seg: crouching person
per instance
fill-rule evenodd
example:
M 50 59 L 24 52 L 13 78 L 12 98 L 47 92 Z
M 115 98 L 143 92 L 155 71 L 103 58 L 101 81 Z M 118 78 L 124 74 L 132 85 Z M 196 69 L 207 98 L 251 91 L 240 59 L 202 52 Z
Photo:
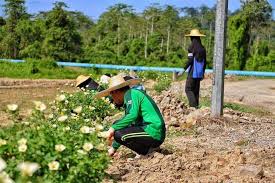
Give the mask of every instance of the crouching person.
M 139 83 L 140 79 L 131 79 L 126 81 L 123 77 L 118 75 L 111 78 L 109 84 L 109 88 L 97 94 L 96 97 L 102 97 L 106 96 L 111 95 L 113 99 L 116 106 L 125 108 L 125 116 L 119 120 L 113 123 L 112 127 L 109 129 L 108 138 L 109 140 L 114 139 L 111 147 L 108 152 L 110 156 L 113 156 L 121 144 L 141 155 L 145 155 L 153 151 L 160 146 L 164 142 L 166 130 L 164 121 L 159 109 L 156 104 L 151 97 L 147 95 L 144 91 L 131 88 L 129 87 Z

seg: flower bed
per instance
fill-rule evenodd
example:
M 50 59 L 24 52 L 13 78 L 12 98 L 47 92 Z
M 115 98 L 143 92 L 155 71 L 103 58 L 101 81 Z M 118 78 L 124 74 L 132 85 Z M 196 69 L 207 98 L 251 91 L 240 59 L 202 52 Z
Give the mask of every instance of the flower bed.
M 73 94 L 62 93 L 52 102 L 47 106 L 43 103 L 38 101 L 34 101 L 34 108 L 31 116 L 22 122 L 17 119 L 18 109 L 15 105 L 9 105 L 8 109 L 15 121 L 13 125 L 8 128 L 0 129 L 0 182 L 46 182 L 100 182 L 105 176 L 104 170 L 107 168 L 109 161 L 107 154 L 107 148 L 105 142 L 103 130 L 107 130 L 108 123 L 104 122 L 104 117 L 114 114 L 114 106 L 106 99 L 94 100 L 94 92 L 84 91 L 80 91 Z

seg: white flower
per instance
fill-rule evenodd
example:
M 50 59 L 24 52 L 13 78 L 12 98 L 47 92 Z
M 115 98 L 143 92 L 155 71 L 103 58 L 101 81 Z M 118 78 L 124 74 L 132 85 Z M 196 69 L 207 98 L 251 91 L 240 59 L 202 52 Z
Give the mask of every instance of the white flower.
M 110 105 L 111 109 L 115 109 L 115 106 L 112 102 Z
M 49 170 L 58 170 L 59 168 L 59 162 L 57 161 L 53 161 L 48 164 Z
M 84 95 L 88 95 L 90 93 L 88 92 L 84 92 Z
M 18 105 L 16 104 L 8 104 L 7 107 L 9 111 L 16 111 L 18 109 Z
M 0 139 L 0 147 L 7 144 L 7 141 L 2 139 Z
M 89 122 L 91 120 L 89 119 L 84 119 L 85 122 Z
M 65 101 L 66 97 L 64 94 L 60 94 L 62 95 L 58 95 L 56 98 L 56 100 L 60 102 Z
M 93 144 L 91 143 L 86 143 L 83 145 L 83 149 L 88 152 L 92 149 L 93 149 Z
M 62 144 L 59 144 L 55 145 L 55 150 L 59 152 L 61 152 L 65 150 L 67 148 Z
M 58 126 L 55 124 L 53 124 L 52 127 L 55 128 Z
M 88 153 L 82 150 L 78 150 L 76 151 L 80 154 L 86 155 Z
M 62 115 L 64 116 L 61 116 L 57 119 L 59 122 L 63 122 L 67 120 L 68 118 L 68 116 L 66 115 Z
M 71 118 L 74 119 L 79 119 L 79 116 L 78 116 L 74 114 L 74 116 L 73 114 Z
M 69 131 L 71 128 L 68 126 L 64 128 L 64 131 Z
M 95 107 L 89 106 L 89 108 L 91 111 L 95 110 Z
M 68 100 L 65 100 L 65 101 L 66 106 L 69 102 Z
M 109 97 L 108 99 L 106 96 L 105 101 L 106 103 L 110 103 Z
M 27 162 L 22 162 L 24 163 L 20 163 L 18 166 L 18 168 L 23 176 L 32 176 L 34 172 L 38 170 L 40 168 L 39 164 L 35 163 Z
M 27 145 L 23 144 L 21 146 L 20 144 L 18 148 L 19 152 L 25 152 L 27 149 Z
M 30 122 L 22 122 L 22 124 L 26 125 L 26 126 L 30 125 Z
M 73 110 L 75 113 L 80 114 L 82 110 L 82 106 L 79 106 Z
M 6 167 L 7 166 L 5 161 L 1 158 L 0 159 L 0 172 L 2 172 Z
M 101 144 L 98 144 L 96 148 L 97 148 L 97 149 L 102 151 L 106 149 L 105 145 L 103 143 L 99 143 Z
M 102 125 L 98 124 L 96 124 L 95 129 L 98 131 L 100 131 L 104 129 L 104 127 Z
M 105 132 L 100 132 L 98 133 L 98 137 L 107 138 L 108 138 L 109 134 L 109 132 L 107 131 L 103 131 Z
M 39 101 L 33 101 L 33 102 L 35 105 L 35 109 L 42 112 L 45 111 L 47 107 L 46 106 L 43 102 Z
M 0 175 L 0 182 L 3 183 L 14 183 L 14 182 L 9 176 L 6 172 L 1 172 Z
M 83 126 L 80 128 L 80 132 L 86 134 L 91 133 L 92 132 L 92 128 L 91 128 L 87 126 Z
M 48 119 L 53 119 L 54 117 L 54 115 L 52 113 L 48 115 Z
M 18 140 L 18 144 L 21 145 L 26 145 L 27 141 L 28 140 L 24 138 L 20 138 L 22 139 Z

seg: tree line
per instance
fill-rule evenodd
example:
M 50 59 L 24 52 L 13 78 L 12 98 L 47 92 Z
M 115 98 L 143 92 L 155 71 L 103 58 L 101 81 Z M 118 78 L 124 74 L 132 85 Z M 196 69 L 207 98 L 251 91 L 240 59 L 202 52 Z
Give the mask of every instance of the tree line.
M 107 11 L 101 14 L 98 20 L 94 21 L 81 12 L 73 11 L 69 11 L 67 5 L 63 2 L 55 2 L 53 7 L 50 11 L 40 12 L 36 14 L 30 14 L 26 11 L 25 0 L 5 0 L 4 9 L 5 16 L 0 17 L 0 57 L 4 58 L 23 59 L 29 58 L 82 62 L 113 64 L 138 65 L 171 66 L 182 67 L 187 59 L 187 50 L 190 40 L 183 36 L 194 28 L 198 28 L 207 36 L 201 40 L 207 51 L 208 68 L 212 68 L 213 49 L 214 45 L 215 19 L 215 13 L 216 7 L 208 7 L 204 5 L 198 8 L 194 8 L 190 7 L 180 8 L 168 5 L 162 6 L 158 4 L 153 4 L 148 7 L 141 13 L 137 13 L 132 6 L 125 4 L 117 4 L 108 8 Z M 267 0 L 243 0 L 240 9 L 234 12 L 229 12 L 227 36 L 227 47 L 226 68 L 241 70 L 264 70 L 268 71 L 275 70 L 275 66 L 272 61 L 275 60 L 275 23 L 272 19 L 272 8 Z

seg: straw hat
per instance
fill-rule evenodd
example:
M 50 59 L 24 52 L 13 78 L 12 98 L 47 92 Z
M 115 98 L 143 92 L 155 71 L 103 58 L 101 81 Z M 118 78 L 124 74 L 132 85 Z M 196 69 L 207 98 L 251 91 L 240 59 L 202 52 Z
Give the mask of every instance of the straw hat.
M 125 80 L 121 75 L 117 75 L 112 77 L 111 76 L 109 83 L 108 89 L 102 91 L 96 94 L 95 97 L 98 98 L 104 97 L 109 95 L 110 93 L 111 92 L 127 86 L 135 85 L 139 83 L 140 81 L 140 79 L 132 79 L 125 81 Z
M 198 29 L 193 29 L 189 32 L 191 33 L 184 36 L 189 37 L 205 37 L 205 35 L 201 33 L 200 32 Z
M 89 76 L 79 75 L 76 80 L 76 87 L 77 87 L 81 84 L 86 81 L 90 78 Z

